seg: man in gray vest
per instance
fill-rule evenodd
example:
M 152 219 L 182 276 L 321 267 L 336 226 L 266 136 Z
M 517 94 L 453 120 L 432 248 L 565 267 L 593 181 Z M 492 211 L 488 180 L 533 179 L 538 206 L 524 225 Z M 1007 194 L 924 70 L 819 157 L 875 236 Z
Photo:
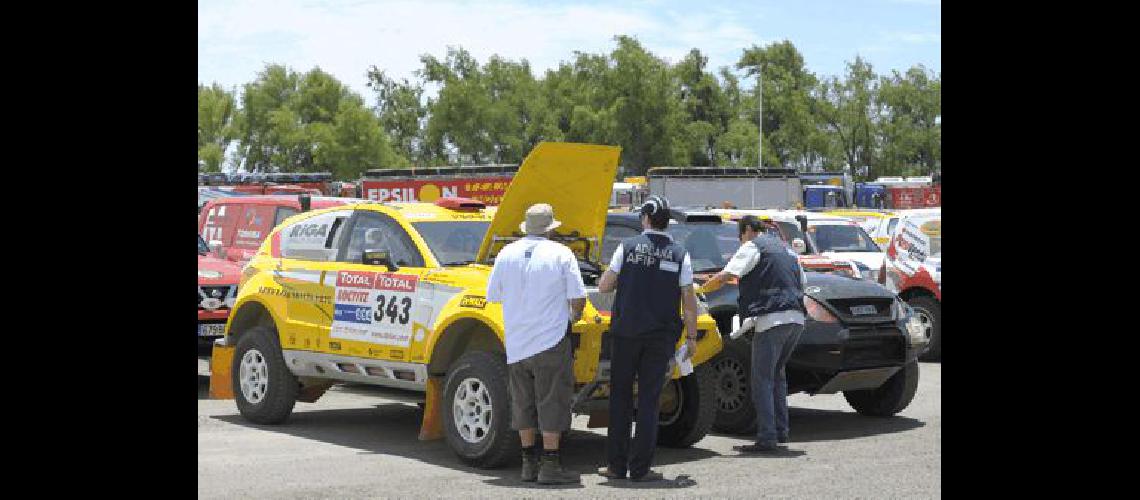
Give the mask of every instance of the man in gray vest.
M 692 285 L 692 267 L 687 251 L 664 232 L 670 220 L 668 202 L 663 197 L 653 196 L 641 207 L 642 234 L 623 241 L 613 254 L 609 267 L 599 280 L 599 291 L 604 292 L 616 290 L 608 341 L 612 342 L 609 412 L 610 421 L 607 437 L 607 466 L 600 469 L 598 474 L 611 479 L 629 478 L 634 481 L 655 481 L 663 478 L 662 474 L 649 470 L 656 445 L 660 394 L 666 379 L 668 366 L 683 328 L 686 332 L 689 357 L 695 351 L 697 334 L 696 321 L 698 313 L 697 301 Z M 630 454 L 630 437 L 632 390 L 635 376 L 638 384 L 636 437 Z M 684 318 L 679 314 L 684 303 Z
M 803 330 L 804 321 L 803 289 L 804 275 L 796 255 L 780 238 L 765 234 L 765 228 L 758 218 L 749 214 L 739 221 L 738 228 L 742 245 L 723 270 L 715 275 L 699 289 L 703 294 L 715 290 L 731 278 L 739 278 L 738 310 L 742 323 L 748 318 L 756 318 L 752 341 L 751 386 L 758 419 L 756 444 L 733 447 L 740 452 L 769 452 L 777 449 L 777 443 L 786 443 L 788 439 L 787 387 L 785 373 L 785 366 Z

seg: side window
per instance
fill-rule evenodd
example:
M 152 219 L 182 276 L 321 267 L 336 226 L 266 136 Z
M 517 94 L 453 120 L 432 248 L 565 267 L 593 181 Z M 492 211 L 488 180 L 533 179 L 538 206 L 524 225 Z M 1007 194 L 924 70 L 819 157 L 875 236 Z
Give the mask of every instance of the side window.
M 233 246 L 238 248 L 257 249 L 260 245 L 272 227 L 270 225 L 273 207 L 264 205 L 250 205 L 243 208 L 244 212 L 236 229 Z
M 289 217 L 298 213 L 298 210 L 291 207 L 277 207 L 276 212 L 273 223 L 273 227 L 280 225 L 282 221 Z
M 222 242 L 223 246 L 228 247 L 232 245 L 237 217 L 234 212 L 240 212 L 242 207 L 239 205 L 227 204 L 219 204 L 211 207 L 208 212 L 206 218 L 205 223 L 202 229 L 202 236 L 208 242 L 217 240 Z
M 603 264 L 608 265 L 613 253 L 617 247 L 623 240 L 637 235 L 638 231 L 629 227 L 618 225 L 610 225 L 606 227 L 603 239 L 601 254 Z
M 422 256 L 405 230 L 393 218 L 375 212 L 359 211 L 353 221 L 350 233 L 346 235 L 347 243 L 338 261 L 358 264 L 364 251 L 379 249 L 388 251 L 393 263 L 399 266 L 424 267 L 425 263 Z
M 339 244 L 340 236 L 346 223 L 352 212 L 347 210 L 324 213 L 295 222 L 280 229 L 282 256 L 286 258 L 322 262 L 328 262 L 335 261 Z

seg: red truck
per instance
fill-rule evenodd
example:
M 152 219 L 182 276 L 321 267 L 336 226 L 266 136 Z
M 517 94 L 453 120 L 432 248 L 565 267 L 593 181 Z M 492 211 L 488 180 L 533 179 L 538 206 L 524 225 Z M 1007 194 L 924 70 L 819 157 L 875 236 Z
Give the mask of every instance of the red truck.
M 941 207 L 941 185 L 917 187 L 897 186 L 890 186 L 886 188 L 886 206 L 896 209 L 911 209 Z
M 301 211 L 300 196 L 242 196 L 213 198 L 206 202 L 198 216 L 198 233 L 210 246 L 216 241 L 220 242 L 222 258 L 235 262 L 244 263 L 251 259 L 270 230 L 286 218 Z M 310 200 L 310 209 L 318 209 L 365 201 L 360 199 L 312 196 Z
M 364 198 L 377 201 L 410 202 L 408 201 L 433 202 L 440 197 L 459 197 L 476 199 L 488 205 L 498 205 L 518 168 L 518 165 L 487 165 L 485 166 L 470 166 L 394 169 L 374 169 L 366 171 L 360 182 L 360 195 Z

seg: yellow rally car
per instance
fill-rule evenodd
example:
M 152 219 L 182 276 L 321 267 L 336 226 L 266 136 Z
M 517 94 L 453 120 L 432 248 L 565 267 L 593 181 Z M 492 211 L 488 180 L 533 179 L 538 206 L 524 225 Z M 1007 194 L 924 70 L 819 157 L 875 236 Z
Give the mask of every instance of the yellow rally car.
M 272 231 L 242 274 L 240 289 L 222 338 L 214 346 L 210 397 L 235 399 L 242 417 L 259 424 L 276 424 L 287 420 L 296 401 L 313 402 L 334 383 L 351 382 L 388 387 L 425 404 L 420 439 L 445 439 L 463 461 L 479 467 L 494 467 L 517 458 L 518 436 L 510 428 L 502 308 L 483 298 L 494 255 L 507 243 L 520 237 L 518 229 L 528 205 L 543 202 L 551 204 L 559 221 L 558 239 L 576 252 L 590 295 L 582 319 L 571 328 L 577 393 L 573 411 L 590 415 L 590 427 L 606 425 L 609 366 L 607 332 L 613 295 L 597 292 L 602 235 L 620 147 L 542 142 L 525 159 L 494 215 L 478 201 L 446 197 L 433 203 L 363 203 L 307 212 L 290 217 Z M 715 384 L 707 362 L 722 349 L 714 320 L 702 310 L 693 373 L 682 378 L 677 367 L 662 394 L 658 443 L 668 446 L 688 446 L 704 437 L 715 419 Z

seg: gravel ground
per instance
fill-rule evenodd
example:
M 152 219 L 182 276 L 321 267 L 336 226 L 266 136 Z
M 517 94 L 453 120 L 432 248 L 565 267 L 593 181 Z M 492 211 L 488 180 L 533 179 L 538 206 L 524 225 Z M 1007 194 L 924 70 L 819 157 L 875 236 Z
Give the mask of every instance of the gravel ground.
M 775 456 L 740 456 L 731 446 L 750 443 L 749 437 L 711 434 L 688 450 L 658 448 L 654 469 L 664 473 L 666 481 L 655 483 L 610 482 L 592 473 L 604 458 L 605 429 L 586 429 L 587 416 L 575 417 L 571 439 L 564 446 L 563 465 L 584 473 L 581 484 L 569 487 L 543 486 L 518 481 L 518 466 L 497 470 L 481 470 L 462 465 L 443 441 L 423 442 L 417 440 L 421 412 L 415 405 L 385 400 L 358 388 L 334 388 L 315 404 L 298 403 L 290 420 L 281 426 L 257 426 L 242 420 L 232 400 L 207 400 L 205 379 L 200 377 L 198 395 L 198 496 L 202 498 L 250 498 L 475 497 L 479 498 L 560 497 L 664 498 L 683 497 L 748 498 L 761 497 L 941 497 L 941 363 L 922 363 L 918 394 L 910 406 L 896 417 L 884 419 L 858 416 L 840 395 L 790 396 L 791 441 L 786 452 Z

